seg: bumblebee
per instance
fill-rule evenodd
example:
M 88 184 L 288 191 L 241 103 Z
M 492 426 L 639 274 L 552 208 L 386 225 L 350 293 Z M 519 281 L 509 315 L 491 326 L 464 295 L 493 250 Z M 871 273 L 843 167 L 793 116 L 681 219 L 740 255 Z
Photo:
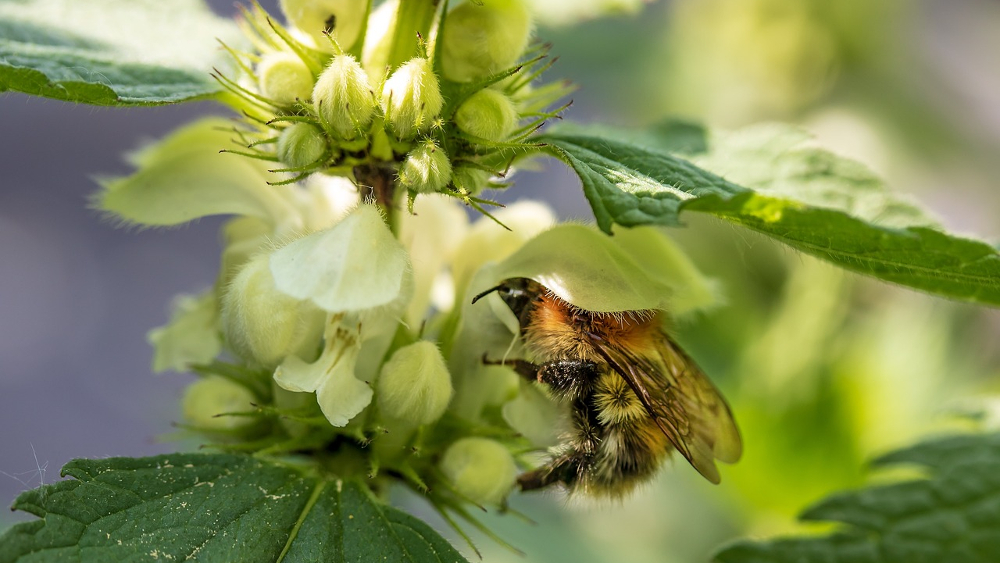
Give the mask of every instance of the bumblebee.
M 572 428 L 561 444 L 552 450 L 552 458 L 540 467 L 519 476 L 518 485 L 525 492 L 561 483 L 572 492 L 608 497 L 622 497 L 653 477 L 670 453 L 676 449 L 705 478 L 716 485 L 721 480 L 714 460 L 734 464 L 742 455 L 742 442 L 731 412 L 721 394 L 687 354 L 663 331 L 663 313 L 648 310 L 602 313 L 583 310 L 563 300 L 539 283 L 526 278 L 511 278 L 476 296 L 472 303 L 495 291 L 519 320 L 520 335 L 533 362 L 522 359 L 501 362 L 484 358 L 484 363 L 508 365 L 524 378 L 546 384 L 556 399 L 570 407 Z

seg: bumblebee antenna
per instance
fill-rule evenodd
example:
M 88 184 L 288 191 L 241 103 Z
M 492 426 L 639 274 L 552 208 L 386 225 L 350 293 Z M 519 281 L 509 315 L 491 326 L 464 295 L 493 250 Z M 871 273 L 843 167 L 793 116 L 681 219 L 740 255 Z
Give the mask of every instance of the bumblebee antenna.
M 472 299 L 471 304 L 475 304 L 479 300 L 484 297 L 503 288 L 504 284 L 500 284 L 485 291 L 477 295 Z

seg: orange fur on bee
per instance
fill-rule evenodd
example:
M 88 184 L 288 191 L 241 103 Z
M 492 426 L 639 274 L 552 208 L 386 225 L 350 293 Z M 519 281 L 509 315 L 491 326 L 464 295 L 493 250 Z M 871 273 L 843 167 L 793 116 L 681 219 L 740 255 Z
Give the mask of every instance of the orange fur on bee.
M 581 310 L 547 291 L 541 295 L 533 310 L 530 323 L 524 332 L 527 346 L 538 360 L 577 358 L 602 363 L 591 342 L 588 333 L 596 334 L 613 346 L 630 349 L 638 353 L 656 354 L 656 341 L 661 331 L 662 318 L 655 311 L 638 311 L 599 313 Z

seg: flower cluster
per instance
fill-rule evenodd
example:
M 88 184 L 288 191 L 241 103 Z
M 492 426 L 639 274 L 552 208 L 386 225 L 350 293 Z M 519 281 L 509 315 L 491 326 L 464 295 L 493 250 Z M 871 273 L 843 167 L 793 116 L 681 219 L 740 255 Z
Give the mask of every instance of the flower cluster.
M 299 455 L 323 471 L 347 478 L 363 478 L 376 491 L 397 480 L 425 492 L 437 509 L 471 519 L 466 504 L 503 505 L 519 468 L 531 465 L 531 455 L 556 444 L 564 420 L 546 394 L 504 366 L 483 364 L 482 357 L 523 357 L 517 321 L 495 294 L 473 306 L 470 297 L 508 277 L 532 277 L 574 305 L 596 311 L 668 308 L 677 315 L 712 302 L 713 289 L 664 235 L 654 228 L 623 230 L 613 239 L 583 225 L 558 225 L 546 206 L 524 201 L 470 223 L 462 203 L 483 211 L 478 193 L 534 147 L 527 136 L 554 112 L 542 111 L 566 91 L 565 85 L 535 87 L 541 59 L 530 54 L 531 19 L 521 0 L 470 1 L 440 13 L 412 11 L 419 3 L 386 1 L 369 15 L 363 1 L 282 1 L 289 27 L 279 25 L 257 7 L 246 12 L 245 25 L 258 50 L 251 54 L 232 51 L 244 75 L 233 79 L 218 75 L 234 95 L 228 100 L 246 119 L 236 131 L 244 158 L 217 152 L 231 142 L 233 127 L 217 117 L 192 124 L 132 158 L 140 170 L 131 177 L 106 182 L 97 204 L 123 221 L 153 226 L 174 225 L 213 214 L 232 215 L 221 230 L 224 245 L 218 279 L 207 293 L 178 299 L 171 322 L 151 332 L 155 369 L 192 370 L 205 377 L 190 387 L 183 401 L 185 428 L 209 437 L 215 447 L 272 456 Z
M 247 117 L 239 135 L 240 154 L 276 163 L 274 184 L 294 183 L 315 172 L 350 176 L 369 189 L 370 195 L 388 210 L 395 206 L 395 186 L 408 193 L 411 206 L 417 194 L 444 193 L 482 210 L 481 205 L 492 203 L 477 196 L 486 186 L 503 186 L 492 179 L 503 177 L 514 159 L 533 148 L 526 139 L 548 119 L 558 115 L 566 106 L 545 110 L 570 90 L 565 82 L 537 88 L 532 83 L 550 65 L 543 48 L 529 49 L 533 21 L 524 0 L 495 0 L 461 3 L 435 19 L 436 2 L 405 4 L 389 0 L 368 15 L 364 2 L 289 0 L 281 3 L 291 26 L 279 25 L 258 7 L 245 11 L 245 29 L 256 50 L 252 54 L 231 49 L 239 75 L 236 79 L 219 72 L 217 79 L 234 95 L 230 102 Z

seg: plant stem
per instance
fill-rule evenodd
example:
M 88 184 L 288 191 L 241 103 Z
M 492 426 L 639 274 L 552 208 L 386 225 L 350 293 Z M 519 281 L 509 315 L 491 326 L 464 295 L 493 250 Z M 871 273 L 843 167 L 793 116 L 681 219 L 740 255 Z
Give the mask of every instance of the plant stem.
M 380 207 L 384 214 L 386 221 L 393 233 L 396 233 L 396 194 L 395 171 L 390 167 L 375 162 L 358 165 L 353 170 L 354 176 L 361 192 L 362 199 L 370 199 Z

